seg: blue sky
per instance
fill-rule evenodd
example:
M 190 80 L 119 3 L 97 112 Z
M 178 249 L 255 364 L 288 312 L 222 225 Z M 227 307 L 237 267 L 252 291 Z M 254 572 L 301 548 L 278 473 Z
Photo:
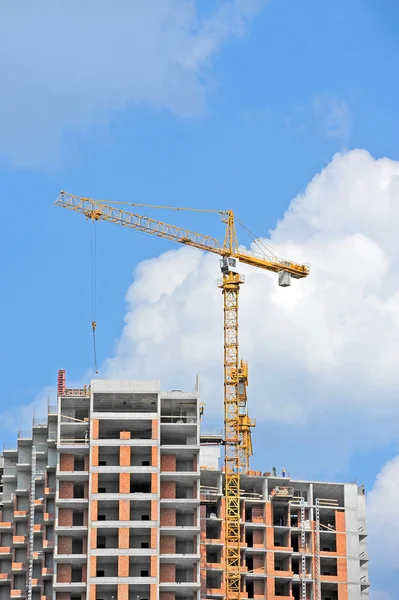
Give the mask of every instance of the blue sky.
M 71 3 L 66 10 L 54 3 L 44 19 L 39 10 L 47 4 L 25 5 L 31 16 L 24 21 L 10 0 L 0 6 L 0 34 L 4 41 L 0 53 L 2 96 L 0 103 L 0 196 L 2 200 L 2 268 L 1 354 L 3 437 L 5 444 L 14 437 L 13 428 L 24 425 L 33 401 L 55 383 L 58 368 L 66 368 L 70 382 L 80 382 L 92 367 L 90 268 L 90 230 L 83 218 L 52 206 L 61 189 L 90 197 L 192 207 L 234 209 L 245 224 L 258 235 L 267 236 L 282 219 L 291 202 L 332 159 L 335 153 L 360 148 L 374 156 L 399 160 L 398 82 L 395 73 L 399 61 L 398 6 L 391 0 L 359 0 L 322 3 L 316 0 L 217 2 L 199 7 L 188 1 L 158 1 L 142 10 L 123 2 L 110 13 L 104 1 L 94 16 L 92 2 Z M 336 458 L 321 453 L 323 461 L 314 455 L 315 448 L 326 443 L 322 424 L 334 420 L 332 394 L 346 395 L 335 389 L 309 421 L 291 420 L 278 410 L 271 420 L 262 412 L 255 435 L 255 449 L 267 435 L 271 448 L 259 449 L 253 464 L 265 469 L 270 462 L 307 476 L 328 476 L 364 482 L 370 490 L 380 469 L 399 452 L 397 435 L 383 424 L 394 413 L 382 411 L 375 419 L 380 432 L 351 438 L 351 430 L 362 421 L 363 399 L 360 392 L 342 424 L 344 450 L 327 434 Z M 125 297 L 137 264 L 174 248 L 166 243 L 104 224 L 98 226 L 97 307 L 99 363 L 118 355 L 118 345 L 128 311 Z M 153 215 L 219 237 L 224 233 L 216 218 L 205 214 L 168 214 L 162 211 Z M 290 390 L 296 389 L 297 400 L 316 398 L 321 389 L 298 370 Z M 382 598 L 387 574 L 370 565 L 377 598 Z M 186 384 L 184 369 L 176 362 L 175 388 Z M 182 268 L 180 255 L 172 255 L 168 264 L 172 273 Z M 395 398 L 395 379 L 390 387 L 382 383 L 383 395 Z M 161 353 L 152 368 L 155 377 L 163 373 Z M 267 379 L 264 385 L 278 391 L 280 381 Z M 260 382 L 261 359 L 255 362 L 255 382 Z M 359 167 L 353 185 L 369 172 Z M 292 454 L 305 438 L 304 449 L 294 460 Z M 207 362 L 201 358 L 207 390 Z M 159 276 L 154 286 L 170 285 Z M 255 310 L 249 299 L 242 307 Z M 212 424 L 220 422 L 219 416 L 211 415 Z M 221 302 L 215 288 L 213 303 Z M 296 241 L 291 231 L 287 244 Z

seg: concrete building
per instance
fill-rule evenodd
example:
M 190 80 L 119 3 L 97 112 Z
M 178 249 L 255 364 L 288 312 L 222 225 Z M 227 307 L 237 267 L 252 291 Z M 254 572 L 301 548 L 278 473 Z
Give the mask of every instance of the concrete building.
M 224 542 L 223 510 L 223 473 L 220 467 L 220 436 L 200 434 L 200 405 L 198 392 L 162 392 L 158 381 L 130 381 L 94 380 L 89 388 L 67 389 L 64 372 L 60 371 L 58 383 L 58 404 L 49 407 L 47 419 L 34 419 L 31 432 L 19 432 L 17 448 L 3 450 L 0 532 L 0 599 L 29 598 L 27 589 L 30 581 L 33 600 L 192 600 L 223 598 Z M 298 481 L 252 472 L 242 478 L 242 598 L 277 598 L 288 600 L 319 599 L 315 590 L 320 589 L 319 600 L 360 600 L 368 597 L 367 556 L 364 492 L 355 485 Z

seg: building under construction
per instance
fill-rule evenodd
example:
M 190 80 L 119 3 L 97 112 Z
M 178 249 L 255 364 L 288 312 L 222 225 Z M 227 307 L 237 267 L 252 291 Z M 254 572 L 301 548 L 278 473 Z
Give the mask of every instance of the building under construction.
M 34 419 L 31 431 L 19 432 L 16 448 L 3 450 L 2 509 L 0 528 L 0 599 L 21 598 L 37 600 L 192 600 L 225 598 L 225 563 L 226 557 L 224 472 L 220 462 L 222 434 L 201 432 L 199 392 L 162 392 L 158 381 L 95 380 L 85 389 L 67 389 L 64 370 L 59 372 L 57 405 L 49 406 L 47 419 Z M 367 542 L 364 489 L 356 485 L 294 480 L 267 472 L 248 471 L 240 477 L 240 556 L 239 575 L 240 597 L 244 599 L 317 600 L 359 600 L 369 597 Z

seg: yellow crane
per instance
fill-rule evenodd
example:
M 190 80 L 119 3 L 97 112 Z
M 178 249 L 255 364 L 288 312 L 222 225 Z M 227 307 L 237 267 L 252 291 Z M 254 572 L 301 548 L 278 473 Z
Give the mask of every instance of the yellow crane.
M 300 279 L 309 275 L 309 265 L 299 264 L 262 251 L 260 255 L 240 248 L 237 240 L 235 215 L 232 210 L 221 211 L 179 208 L 132 203 L 128 205 L 162 209 L 167 208 L 178 210 L 198 210 L 202 212 L 218 212 L 226 226 L 224 242 L 219 242 L 216 238 L 121 209 L 113 204 L 129 204 L 94 200 L 62 192 L 54 204 L 82 214 L 93 221 L 103 220 L 165 239 L 217 254 L 221 257 L 220 262 L 222 277 L 218 284 L 222 290 L 224 301 L 224 435 L 225 457 L 225 553 L 226 559 L 225 582 L 225 595 L 228 600 L 240 600 L 240 474 L 247 471 L 252 450 L 250 429 L 254 424 L 248 416 L 246 388 L 248 377 L 247 363 L 239 361 L 238 346 L 238 302 L 240 286 L 244 281 L 244 277 L 239 272 L 239 264 L 242 263 L 279 274 L 279 285 L 286 287 L 290 285 L 291 278 Z

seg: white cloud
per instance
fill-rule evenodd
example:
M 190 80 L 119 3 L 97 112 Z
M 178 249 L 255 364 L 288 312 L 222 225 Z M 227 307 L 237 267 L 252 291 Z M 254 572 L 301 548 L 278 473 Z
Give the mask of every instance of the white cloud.
M 399 553 L 399 504 L 397 500 L 399 492 L 399 455 L 385 465 L 377 477 L 372 490 L 368 495 L 367 510 L 370 552 L 374 568 L 378 568 L 381 575 L 388 574 L 398 568 L 397 557 Z
M 240 332 L 242 357 L 249 360 L 251 413 L 258 418 L 283 422 L 312 421 L 327 415 L 331 424 L 350 423 L 354 430 L 349 444 L 365 445 L 384 439 L 380 425 L 389 416 L 393 417 L 383 428 L 387 439 L 395 433 L 394 417 L 398 415 L 396 392 L 399 382 L 397 359 L 399 351 L 399 273 L 396 244 L 399 221 L 399 163 L 387 159 L 375 160 L 365 151 L 358 150 L 336 155 L 330 165 L 314 178 L 303 194 L 294 199 L 284 217 L 270 236 L 272 247 L 294 260 L 311 262 L 311 275 L 307 280 L 293 282 L 291 289 L 278 288 L 275 276 L 249 268 L 241 268 L 248 279 L 241 292 Z M 222 397 L 222 300 L 215 282 L 219 275 L 217 257 L 182 248 L 170 251 L 155 259 L 140 264 L 127 296 L 128 306 L 125 328 L 115 354 L 104 366 L 104 375 L 121 376 L 160 377 L 170 387 L 190 386 L 197 372 L 201 373 L 203 395 L 209 403 L 211 412 L 222 404 L 213 400 Z
M 58 161 L 61 153 L 63 136 L 76 132 L 83 132 L 93 125 L 104 125 L 112 117 L 112 113 L 134 104 L 144 104 L 187 117 L 198 115 L 204 110 L 206 90 L 206 67 L 214 53 L 230 38 L 242 35 L 248 22 L 264 5 L 264 0 L 225 0 L 206 17 L 200 17 L 195 0 L 144 0 L 132 2 L 122 0 L 116 4 L 108 0 L 71 0 L 66 3 L 41 0 L 33 3 L 26 0 L 19 1 L 17 10 L 12 0 L 4 0 L 0 7 L 0 76 L 2 84 L 0 99 L 0 152 L 15 164 L 30 167 L 45 166 Z
M 313 107 L 317 115 L 321 120 L 325 134 L 329 138 L 338 138 L 346 141 L 351 133 L 352 125 L 351 113 L 348 105 L 345 101 L 337 98 L 326 96 L 317 96 L 313 102 Z
M 32 426 L 32 418 L 46 418 L 48 410 L 48 405 L 56 404 L 56 389 L 51 386 L 46 386 L 29 404 L 13 406 L 0 414 L 0 429 L 5 431 L 7 435 L 10 434 L 11 439 L 15 441 L 18 430 L 30 431 Z

